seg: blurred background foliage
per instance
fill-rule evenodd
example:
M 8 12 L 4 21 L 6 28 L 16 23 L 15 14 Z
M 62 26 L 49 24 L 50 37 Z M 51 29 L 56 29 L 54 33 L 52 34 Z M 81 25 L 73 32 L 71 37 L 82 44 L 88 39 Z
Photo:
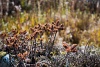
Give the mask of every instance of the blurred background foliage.
M 99 27 L 100 27 L 100 5 L 98 5 L 98 3 L 100 4 L 99 0 L 96 0 L 98 2 L 92 2 L 95 0 L 90 0 L 92 1 L 90 3 L 89 0 L 80 1 L 78 0 L 20 0 L 21 10 L 20 12 L 14 12 L 16 13 L 9 15 L 11 16 L 3 15 L 1 16 L 0 21 L 0 32 L 9 32 L 13 29 L 17 29 L 18 31 L 22 30 L 26 30 L 30 32 L 29 29 L 29 28 L 34 26 L 35 25 L 39 24 L 50 23 L 56 20 L 61 20 L 59 21 L 65 25 L 65 30 L 61 32 L 60 33 L 59 35 L 65 38 L 63 38 L 63 39 L 68 42 L 75 43 L 82 45 L 83 43 L 87 45 L 94 45 L 98 47 L 100 47 L 100 31 Z M 99 6 L 99 7 L 95 8 L 97 6 Z

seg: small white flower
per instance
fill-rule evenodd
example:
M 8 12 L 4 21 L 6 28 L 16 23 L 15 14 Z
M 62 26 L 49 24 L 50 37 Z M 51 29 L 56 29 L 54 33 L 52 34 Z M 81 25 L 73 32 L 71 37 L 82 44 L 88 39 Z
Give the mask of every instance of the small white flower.
M 70 27 L 67 27 L 66 30 L 66 34 L 69 34 L 70 32 Z

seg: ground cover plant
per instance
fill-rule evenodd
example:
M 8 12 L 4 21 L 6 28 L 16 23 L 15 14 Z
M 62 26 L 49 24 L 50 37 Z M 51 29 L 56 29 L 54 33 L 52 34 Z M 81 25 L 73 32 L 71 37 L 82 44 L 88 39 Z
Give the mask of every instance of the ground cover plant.
M 0 11 L 1 12 L 2 11 L 1 8 L 3 8 L 4 14 L 2 15 L 0 14 L 0 67 L 100 67 L 100 28 L 99 30 L 100 24 L 100 4 L 99 0 L 72 0 L 26 0 L 17 0 L 16 2 L 10 2 L 9 1 L 10 5 L 14 3 L 14 6 L 12 6 L 12 9 L 9 9 L 10 13 L 6 11 L 6 9 L 0 6 Z M 16 6 L 17 1 L 21 2 L 17 5 Z M 20 8 L 20 7 L 22 8 L 18 11 L 16 10 Z M 2 2 L 2 0 L 0 0 L 1 4 Z M 17 7 L 17 9 L 14 8 Z M 4 61 L 7 60 L 9 61 Z

